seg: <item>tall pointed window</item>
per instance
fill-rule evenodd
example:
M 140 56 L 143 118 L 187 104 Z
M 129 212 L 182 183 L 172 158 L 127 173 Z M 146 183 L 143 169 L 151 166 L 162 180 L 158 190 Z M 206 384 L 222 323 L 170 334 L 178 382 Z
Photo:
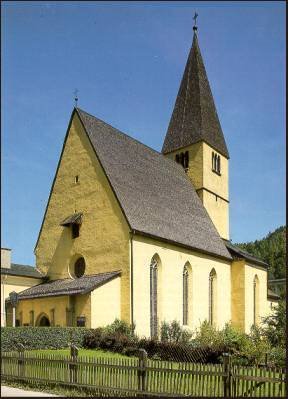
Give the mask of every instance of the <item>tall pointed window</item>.
M 157 259 L 153 256 L 150 266 L 150 326 L 151 338 L 157 338 L 158 334 L 158 263 Z
M 258 324 L 259 320 L 259 280 L 257 275 L 255 275 L 253 282 L 253 324 L 256 325 Z
M 212 269 L 209 275 L 209 322 L 210 324 L 215 325 L 216 321 L 216 304 L 217 284 L 217 277 L 215 269 Z
M 185 265 L 183 271 L 183 325 L 189 325 L 190 313 L 189 315 L 190 307 L 190 299 L 189 301 L 190 295 L 190 289 L 191 289 L 190 285 L 191 273 L 189 265 Z

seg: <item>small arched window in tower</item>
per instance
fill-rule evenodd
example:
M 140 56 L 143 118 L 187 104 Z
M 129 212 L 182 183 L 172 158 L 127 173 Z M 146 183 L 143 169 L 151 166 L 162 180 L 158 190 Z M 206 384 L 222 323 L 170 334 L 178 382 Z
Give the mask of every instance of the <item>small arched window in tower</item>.
M 85 272 L 85 261 L 83 257 L 81 257 L 77 259 L 74 266 L 74 276 L 77 278 L 79 278 L 83 276 Z
M 215 325 L 216 321 L 216 307 L 217 281 L 217 277 L 215 269 L 212 269 L 209 275 L 209 322 L 211 325 Z
M 217 160 L 217 171 L 220 175 L 220 155 L 218 155 Z
M 180 154 L 180 162 L 183 167 L 184 167 L 184 154 L 182 151 Z
M 189 151 L 185 151 L 185 153 L 183 152 L 180 153 L 175 155 L 175 160 L 176 162 L 181 164 L 182 165 L 184 169 L 188 169 L 189 165 Z
M 255 275 L 253 282 L 253 324 L 256 325 L 258 324 L 259 320 L 259 280 L 257 275 Z
M 185 151 L 184 156 L 184 163 L 183 165 L 184 169 L 188 169 L 189 165 L 189 151 Z

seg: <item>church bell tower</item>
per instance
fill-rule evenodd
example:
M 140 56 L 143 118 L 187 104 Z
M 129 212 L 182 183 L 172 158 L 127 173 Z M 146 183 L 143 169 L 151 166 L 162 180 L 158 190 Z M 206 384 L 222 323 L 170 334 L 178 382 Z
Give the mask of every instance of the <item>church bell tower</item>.
M 183 166 L 195 189 L 221 237 L 229 240 L 229 155 L 220 123 L 217 113 L 198 42 L 196 25 L 194 29 L 193 41 L 184 72 L 162 149 L 163 154 L 179 163 Z

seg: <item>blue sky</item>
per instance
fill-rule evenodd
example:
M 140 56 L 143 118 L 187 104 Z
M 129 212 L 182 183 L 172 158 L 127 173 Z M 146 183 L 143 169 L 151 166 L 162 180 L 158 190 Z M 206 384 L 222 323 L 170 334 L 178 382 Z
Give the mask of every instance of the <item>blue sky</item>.
M 12 248 L 12 262 L 35 265 L 33 252 L 74 102 L 73 89 L 79 88 L 79 106 L 160 152 L 192 41 L 193 14 L 198 11 L 198 33 L 199 43 L 221 123 L 230 153 L 230 231 L 233 242 L 249 241 L 261 238 L 285 222 L 285 2 L 113 2 L 3 2 L 2 7 L 2 204 L 2 246 Z

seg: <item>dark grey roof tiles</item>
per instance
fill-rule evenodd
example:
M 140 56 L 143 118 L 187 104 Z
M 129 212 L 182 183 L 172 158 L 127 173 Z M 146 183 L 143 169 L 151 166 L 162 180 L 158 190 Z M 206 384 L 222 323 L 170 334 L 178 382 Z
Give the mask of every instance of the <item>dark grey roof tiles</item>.
M 67 295 L 84 294 L 89 292 L 113 279 L 118 276 L 120 276 L 120 271 L 113 271 L 115 272 L 100 273 L 102 274 L 84 276 L 80 278 L 74 279 L 64 279 L 56 280 L 34 286 L 23 291 L 19 293 L 19 299 L 30 299 L 42 297 L 55 296 Z
M 107 176 L 132 230 L 166 240 L 231 260 L 231 257 L 190 181 L 180 165 L 91 115 L 77 108 L 78 114 Z
M 162 153 L 168 153 L 183 147 L 193 144 L 202 140 L 208 143 L 216 150 L 229 159 L 229 155 L 215 105 L 198 43 L 197 35 L 194 33 L 193 43 L 188 58 L 184 73 L 176 100 L 174 108 L 162 149 Z
M 36 268 L 31 266 L 25 265 L 16 264 L 12 263 L 10 268 L 2 268 L 1 266 L 1 274 L 2 274 L 27 277 L 42 278 L 43 276 Z
M 232 257 L 235 259 L 243 258 L 253 263 L 255 263 L 260 265 L 264 267 L 268 267 L 268 264 L 261 259 L 254 256 L 237 246 L 232 244 L 231 242 L 227 240 L 223 240 Z

